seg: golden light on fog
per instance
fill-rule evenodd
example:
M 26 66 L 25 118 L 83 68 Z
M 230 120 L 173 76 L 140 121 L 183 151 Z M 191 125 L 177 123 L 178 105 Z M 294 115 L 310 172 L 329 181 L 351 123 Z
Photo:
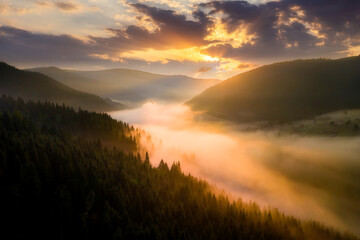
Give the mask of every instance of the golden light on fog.
M 142 145 L 146 147 L 150 155 L 150 160 L 156 167 L 162 159 L 170 165 L 174 162 L 181 162 L 182 170 L 206 180 L 219 189 L 223 189 L 232 196 L 237 197 L 241 196 L 245 201 L 254 200 L 262 206 L 270 204 L 284 212 L 308 219 L 315 219 L 342 229 L 348 229 L 350 225 L 355 226 L 357 217 L 353 212 L 358 203 L 346 193 L 342 196 L 336 196 L 338 190 L 343 188 L 356 189 L 357 182 L 352 180 L 351 169 L 358 166 L 358 148 L 359 138 L 335 139 L 319 137 L 287 136 L 277 137 L 275 133 L 269 132 L 239 132 L 234 125 L 215 122 L 199 122 L 195 120 L 197 114 L 184 105 L 172 104 L 161 104 L 154 102 L 147 102 L 140 108 L 110 113 L 112 117 L 130 122 L 147 131 L 151 135 L 150 139 L 143 135 Z M 343 208 L 339 211 L 349 218 L 341 218 L 331 204 L 341 205 L 347 203 L 349 208 Z M 348 175 L 339 174 L 339 171 L 347 171 Z

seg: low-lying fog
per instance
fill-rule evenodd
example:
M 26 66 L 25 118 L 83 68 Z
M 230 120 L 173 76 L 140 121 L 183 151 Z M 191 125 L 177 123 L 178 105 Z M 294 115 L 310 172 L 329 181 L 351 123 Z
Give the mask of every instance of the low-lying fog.
M 335 227 L 352 231 L 360 236 L 360 138 L 336 138 L 283 136 L 279 137 L 267 132 L 242 133 L 229 126 L 212 123 L 201 123 L 193 119 L 195 115 L 184 105 L 162 105 L 149 102 L 137 109 L 111 113 L 112 117 L 136 125 L 151 134 L 151 142 L 155 145 L 147 144 L 151 162 L 157 166 L 161 159 L 171 165 L 175 161 L 180 161 L 183 171 L 206 180 L 217 187 L 224 190 L 235 197 L 240 197 L 247 201 L 253 200 L 263 206 L 271 206 L 304 219 L 314 219 Z

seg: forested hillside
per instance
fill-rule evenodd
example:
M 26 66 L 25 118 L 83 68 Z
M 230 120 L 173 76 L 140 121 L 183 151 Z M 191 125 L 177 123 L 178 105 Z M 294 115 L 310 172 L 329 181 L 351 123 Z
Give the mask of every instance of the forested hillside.
M 257 121 L 268 121 L 283 122 L 301 119 L 318 115 L 337 110 L 346 109 L 360 108 L 360 56 L 335 60 L 325 59 L 299 60 L 277 63 L 257 68 L 224 81 L 208 89 L 188 102 L 193 109 L 204 111 L 218 117 L 242 122 Z
M 93 111 L 98 111 L 105 112 L 124 108 L 124 105 L 117 103 L 112 103 L 101 98 L 95 95 L 79 91 L 71 88 L 51 78 L 39 73 L 31 72 L 17 69 L 3 62 L 0 62 L 0 94 L 4 94 L 25 99 L 48 101 L 54 102 L 60 104 L 64 103 L 75 108 L 79 108 L 79 107 Z
M 148 156 L 143 159 L 136 153 L 138 132 L 125 123 L 115 121 L 107 115 L 82 111 L 75 111 L 71 108 L 47 103 L 26 103 L 20 99 L 16 100 L 2 96 L 0 102 L 0 211 L 1 239 L 248 239 L 357 239 L 349 235 L 342 234 L 314 222 L 305 222 L 278 212 L 274 209 L 262 210 L 254 203 L 245 203 L 240 200 L 230 201 L 224 196 L 215 196 L 207 183 L 181 172 L 180 164 L 176 163 L 169 167 L 163 160 L 157 168 L 150 164 Z

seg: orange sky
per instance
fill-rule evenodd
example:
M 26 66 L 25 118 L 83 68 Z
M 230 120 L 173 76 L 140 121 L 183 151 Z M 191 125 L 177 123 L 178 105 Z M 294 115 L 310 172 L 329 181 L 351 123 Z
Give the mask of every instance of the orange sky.
M 360 40 L 360 10 L 359 0 L 337 1 L 324 0 L 317 2 L 305 0 L 257 1 L 218 1 L 184 0 L 180 1 L 166 0 L 134 0 L 130 1 L 120 0 L 72 0 L 68 1 L 12 0 L 3 0 L 0 4 L 0 52 L 2 60 L 20 67 L 29 67 L 53 65 L 61 67 L 82 69 L 129 68 L 165 74 L 182 74 L 195 77 L 224 79 L 257 66 L 277 61 L 301 58 L 311 58 L 326 57 L 335 58 L 360 54 Z

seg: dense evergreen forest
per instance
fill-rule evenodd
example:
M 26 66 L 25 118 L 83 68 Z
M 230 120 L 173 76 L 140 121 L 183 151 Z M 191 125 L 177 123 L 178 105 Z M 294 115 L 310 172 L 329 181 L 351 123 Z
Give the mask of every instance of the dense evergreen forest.
M 207 183 L 182 173 L 179 162 L 169 166 L 162 161 L 157 168 L 151 165 L 147 155 L 143 160 L 137 152 L 138 131 L 127 124 L 113 120 L 107 115 L 46 103 L 25 102 L 21 100 L 3 96 L 0 100 L 0 219 L 1 239 L 248 239 L 357 239 L 351 235 L 343 234 L 314 222 L 301 221 L 293 217 L 284 215 L 275 209 L 262 210 L 254 203 L 245 203 L 241 200 L 229 201 L 226 196 L 215 195 Z

